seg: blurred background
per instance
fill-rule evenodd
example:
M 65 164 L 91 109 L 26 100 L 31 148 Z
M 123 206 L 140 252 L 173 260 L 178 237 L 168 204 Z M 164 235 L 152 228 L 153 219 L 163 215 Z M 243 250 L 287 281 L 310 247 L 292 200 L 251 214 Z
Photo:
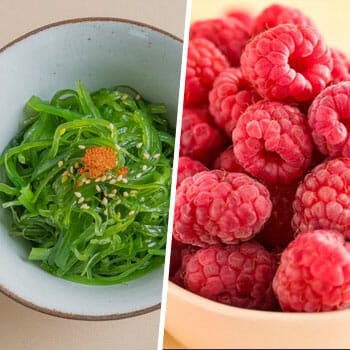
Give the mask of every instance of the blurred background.
M 350 42 L 349 38 L 350 26 L 349 16 L 350 6 L 350 0 L 255 0 L 192 0 L 191 22 L 198 20 L 220 17 L 229 11 L 239 9 L 249 11 L 253 16 L 257 14 L 266 7 L 272 4 L 280 4 L 295 7 L 303 11 L 317 26 L 326 41 L 332 47 L 340 49 L 350 58 Z M 185 344 L 180 344 L 171 334 L 171 329 L 166 329 L 164 335 L 164 348 L 186 348 Z M 177 322 L 181 322 L 182 315 L 177 315 L 178 318 Z

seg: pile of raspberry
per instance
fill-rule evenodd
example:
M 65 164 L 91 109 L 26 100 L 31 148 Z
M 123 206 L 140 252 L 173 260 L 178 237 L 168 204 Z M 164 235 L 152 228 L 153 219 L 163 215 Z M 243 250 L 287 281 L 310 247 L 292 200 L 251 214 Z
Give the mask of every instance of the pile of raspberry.
M 350 308 L 350 180 L 350 83 L 349 62 L 345 54 L 325 41 L 310 18 L 297 9 L 276 4 L 268 7 L 255 17 L 241 10 L 232 10 L 220 18 L 197 21 L 191 25 L 187 64 L 173 229 L 170 280 L 182 287 L 203 297 L 232 306 L 259 310 L 301 312 L 317 312 Z

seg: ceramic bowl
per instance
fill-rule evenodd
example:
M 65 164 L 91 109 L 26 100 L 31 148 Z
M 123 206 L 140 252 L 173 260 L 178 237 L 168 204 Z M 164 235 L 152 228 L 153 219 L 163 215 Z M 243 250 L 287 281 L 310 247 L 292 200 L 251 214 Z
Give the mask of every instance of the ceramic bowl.
M 291 313 L 256 311 L 224 305 L 201 297 L 182 288 L 169 281 L 167 301 L 165 327 L 168 332 L 182 344 L 189 348 L 214 349 L 234 349 L 238 348 L 273 349 L 298 348 L 305 349 L 310 348 L 319 349 L 348 348 L 350 343 L 350 334 L 348 330 L 350 318 L 350 310 L 337 311 L 318 313 Z
M 90 91 L 105 87 L 111 87 L 124 84 L 134 87 L 148 100 L 165 103 L 168 109 L 170 122 L 175 127 L 176 121 L 182 50 L 182 42 L 171 35 L 150 26 L 125 20 L 106 18 L 88 18 L 56 23 L 36 30 L 16 40 L 0 50 L 0 79 L 1 89 L 0 108 L 1 112 L 0 151 L 16 133 L 23 115 L 24 104 L 33 94 L 49 99 L 58 89 L 74 87 L 77 80 L 81 80 Z M 27 260 L 29 248 L 23 241 L 14 239 L 9 236 L 4 212 L 2 210 L 0 221 L 0 290 L 15 300 L 40 311 L 62 317 L 82 319 L 115 319 L 133 316 L 151 311 L 160 306 L 162 289 L 163 269 L 159 269 L 126 284 L 107 286 L 87 286 L 69 282 L 51 275 Z

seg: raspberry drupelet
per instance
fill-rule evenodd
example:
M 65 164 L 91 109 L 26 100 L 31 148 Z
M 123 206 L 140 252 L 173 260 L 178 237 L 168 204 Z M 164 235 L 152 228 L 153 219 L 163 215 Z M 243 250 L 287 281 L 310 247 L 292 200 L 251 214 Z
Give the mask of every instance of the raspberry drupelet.
M 313 26 L 311 19 L 301 12 L 299 9 L 284 5 L 274 4 L 267 7 L 256 17 L 254 22 L 252 31 L 254 35 L 267 30 L 281 24 L 293 24 L 305 26 Z
M 191 24 L 190 31 L 190 40 L 200 38 L 206 39 L 210 41 L 225 55 L 231 66 L 239 66 L 241 53 L 249 38 L 249 33 L 239 20 L 232 17 L 201 20 Z
M 208 40 L 200 38 L 201 39 L 194 39 L 189 41 L 188 48 L 186 72 L 185 84 L 184 103 L 184 107 L 195 107 L 207 103 L 208 99 L 208 94 L 217 75 L 223 70 L 229 66 L 229 64 L 226 58 L 214 44 Z
M 216 157 L 225 147 L 228 141 L 226 137 L 214 123 L 206 107 L 201 108 L 185 108 L 183 111 L 180 144 L 180 156 L 187 156 L 193 159 L 201 162 L 208 167 Z
M 215 79 L 213 87 L 209 94 L 209 109 L 217 125 L 221 127 L 225 131 L 227 135 L 231 137 L 233 129 L 235 127 L 240 116 L 246 109 L 250 105 L 261 99 L 261 98 L 248 82 L 244 79 L 240 68 L 228 68 L 220 73 L 218 77 Z
M 328 230 L 312 230 L 302 232 L 288 246 L 283 252 L 281 257 L 281 261 L 273 281 L 273 288 L 283 311 L 302 312 L 317 312 L 344 309 L 350 307 L 350 244 L 345 242 L 343 235 L 336 231 Z
M 211 246 L 207 248 L 203 248 L 196 252 L 189 260 L 185 269 L 185 286 L 191 291 L 202 296 L 224 304 L 250 309 L 265 310 L 276 310 L 277 302 L 272 289 L 272 280 L 277 267 L 277 264 L 274 256 L 264 249 L 261 245 L 254 241 L 250 241 L 236 246 Z
M 298 26 L 291 24 L 282 24 L 261 33 L 251 40 L 246 46 L 241 57 L 241 66 L 243 75 L 253 86 L 260 96 L 272 100 L 276 100 L 290 102 L 295 102 L 308 101 L 312 99 L 323 89 L 324 89 L 331 79 L 332 61 L 330 50 L 326 45 L 323 39 L 317 31 L 312 26 Z
M 222 243 L 233 244 L 253 238 L 260 230 L 271 214 L 272 206 L 267 188 L 257 181 L 242 173 L 231 173 L 220 170 L 210 170 L 201 172 L 184 180 L 177 189 L 175 204 L 173 236 L 180 242 L 204 247 L 210 244 Z
M 241 116 L 232 135 L 234 153 L 239 163 L 247 172 L 261 180 L 271 184 L 275 183 L 288 184 L 293 182 L 301 178 L 308 167 L 311 161 L 313 147 L 306 120 L 304 116 L 296 107 L 278 102 L 262 100 L 249 107 Z
M 223 170 L 230 172 L 244 172 L 244 170 L 238 162 L 233 152 L 233 146 L 229 146 L 229 147 L 219 154 L 217 158 L 215 159 L 213 168 Z
M 200 162 L 195 160 L 194 160 L 189 157 L 188 157 L 182 156 L 184 157 L 179 157 L 178 164 L 177 184 L 177 188 L 181 182 L 188 176 L 192 176 L 197 173 L 209 169 Z
M 350 237 L 350 158 L 336 158 L 327 161 L 315 167 L 304 179 L 298 187 L 293 205 L 294 209 L 294 214 L 292 224 L 296 232 L 301 232 L 306 230 L 321 229 L 339 230 L 348 240 Z
M 323 155 L 328 155 L 332 157 L 342 156 L 349 157 L 350 155 L 350 111 L 349 106 L 350 96 L 350 82 L 340 82 L 340 83 L 332 85 L 321 92 L 313 101 L 309 109 L 307 119 L 312 132 L 312 136 L 315 144 Z
M 350 75 L 348 65 L 349 63 L 347 58 L 345 54 L 339 50 L 334 48 L 331 48 L 331 52 L 333 63 L 333 68 L 331 74 L 331 83 L 335 84 L 342 81 L 349 81 L 350 79 Z

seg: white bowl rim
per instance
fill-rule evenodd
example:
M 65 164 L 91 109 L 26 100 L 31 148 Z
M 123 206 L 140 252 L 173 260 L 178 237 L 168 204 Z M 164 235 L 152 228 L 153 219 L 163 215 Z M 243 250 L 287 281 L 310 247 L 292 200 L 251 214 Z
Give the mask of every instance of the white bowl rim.
M 86 315 L 64 312 L 50 308 L 43 307 L 33 303 L 21 297 L 8 289 L 0 283 L 0 292 L 14 301 L 35 311 L 41 312 L 41 313 L 66 319 L 89 321 L 103 321 L 116 320 L 139 316 L 160 309 L 161 303 L 158 303 L 152 306 L 135 311 L 124 313 L 116 313 L 105 315 Z M 41 26 L 23 34 L 1 47 L 0 48 L 0 54 L 1 54 L 14 45 L 22 41 L 43 31 L 68 24 L 77 24 L 87 22 L 109 22 L 129 24 L 149 29 L 159 33 L 181 43 L 184 43 L 182 39 L 164 30 L 149 24 L 124 18 L 102 16 L 100 17 L 78 17 L 54 22 Z
M 302 321 L 309 321 L 313 322 L 318 321 L 325 321 L 329 322 L 330 318 L 339 317 L 345 317 L 348 321 L 350 309 L 339 310 L 320 312 L 290 312 L 272 311 L 252 310 L 223 304 L 203 297 L 191 292 L 169 280 L 168 283 L 168 294 L 178 299 L 186 299 L 187 302 L 199 308 L 203 308 L 205 304 L 205 309 L 210 312 L 227 316 L 232 316 L 233 312 L 240 316 L 239 317 L 247 319 L 266 321 L 268 316 L 269 319 L 281 321 L 285 320 L 293 322 L 294 321 L 300 322 L 300 317 L 303 317 Z

